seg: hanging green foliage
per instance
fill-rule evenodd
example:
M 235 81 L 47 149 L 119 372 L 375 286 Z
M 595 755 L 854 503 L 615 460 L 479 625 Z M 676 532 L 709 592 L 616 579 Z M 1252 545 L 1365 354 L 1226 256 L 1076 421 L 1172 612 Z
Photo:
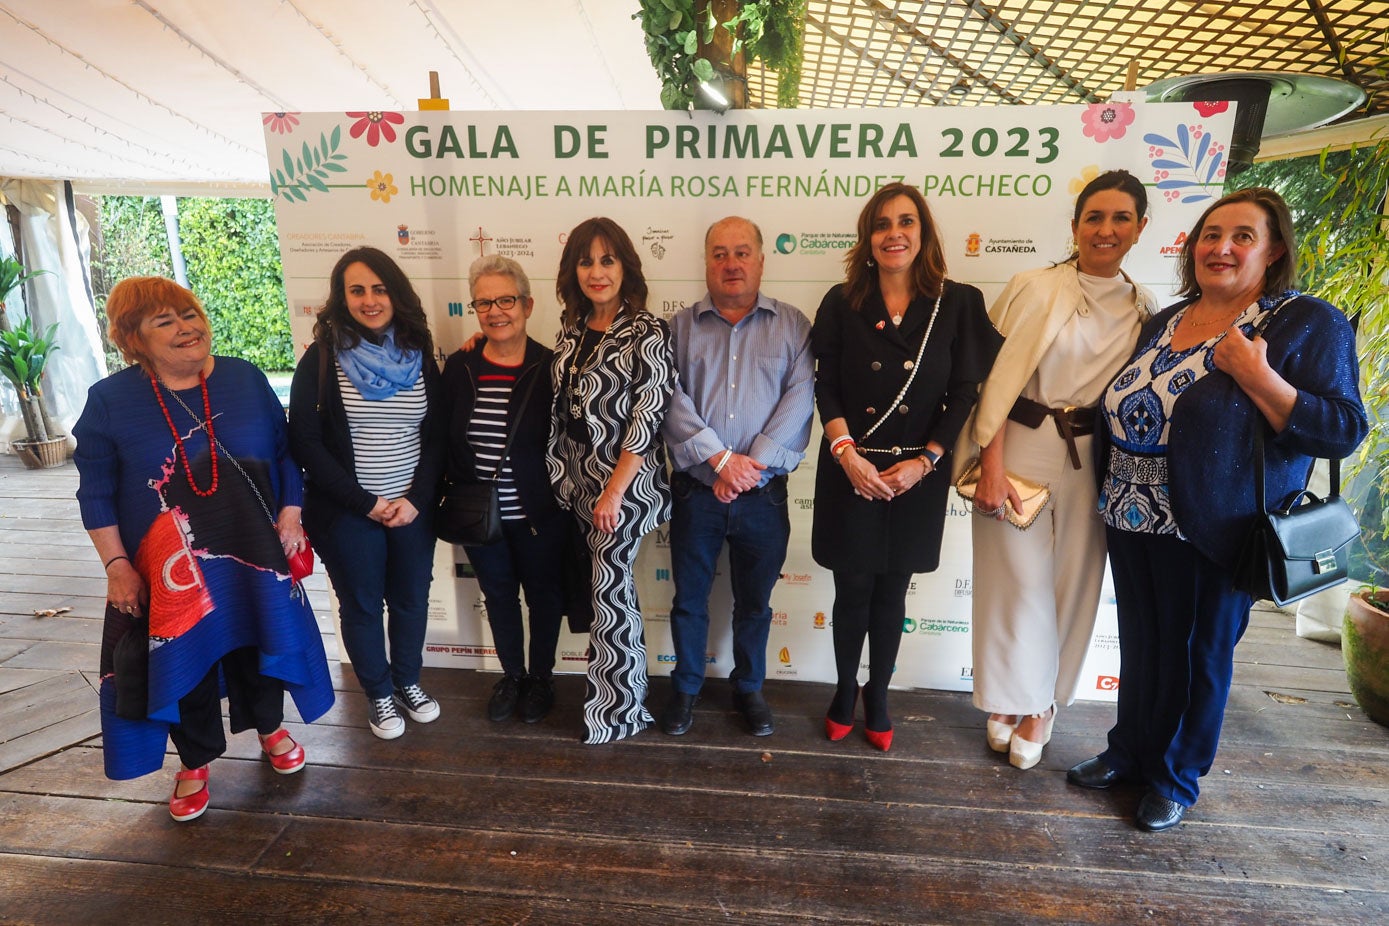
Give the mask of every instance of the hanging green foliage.
M 697 92 L 698 83 L 718 76 L 713 63 L 697 54 L 700 44 L 710 42 L 718 25 L 709 6 L 694 0 L 641 0 L 641 11 L 633 16 L 642 22 L 647 52 L 662 83 L 661 104 L 667 109 L 703 108 Z M 749 0 L 740 4 L 738 15 L 722 25 L 734 35 L 733 52 L 744 51 L 750 63 L 757 62 L 778 75 L 778 107 L 791 109 L 798 105 L 803 33 L 806 0 Z

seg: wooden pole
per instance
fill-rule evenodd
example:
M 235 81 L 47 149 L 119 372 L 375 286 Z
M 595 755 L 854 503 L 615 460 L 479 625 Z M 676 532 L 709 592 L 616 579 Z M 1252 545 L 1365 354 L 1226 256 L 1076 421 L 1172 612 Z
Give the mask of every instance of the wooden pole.
M 701 24 L 698 55 L 710 61 L 723 79 L 723 86 L 719 88 L 730 102 L 730 108 L 741 109 L 747 108 L 748 102 L 746 53 L 741 49 L 734 55 L 732 51 L 734 36 L 722 25 L 738 16 L 740 3 L 736 0 L 703 0 L 697 6 L 696 21 L 703 25 L 710 11 L 717 24 L 708 43 L 703 42 L 703 29 Z
M 420 111 L 449 111 L 449 99 L 440 97 L 440 84 L 438 72 L 431 70 L 428 74 L 430 93 L 429 98 L 418 98 L 418 107 Z

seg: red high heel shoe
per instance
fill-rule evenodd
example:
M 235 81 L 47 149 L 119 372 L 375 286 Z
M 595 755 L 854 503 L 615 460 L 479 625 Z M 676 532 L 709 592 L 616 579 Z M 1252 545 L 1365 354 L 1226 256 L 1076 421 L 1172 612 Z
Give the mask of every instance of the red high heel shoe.
M 208 768 L 206 765 L 195 769 L 183 769 L 175 773 L 175 788 L 169 800 L 169 809 L 171 816 L 175 821 L 184 822 L 195 819 L 203 814 L 207 808 L 210 796 L 207 784 L 208 776 Z M 177 795 L 177 782 L 195 779 L 203 782 L 201 789 L 183 797 Z
M 873 695 L 873 690 L 866 685 L 862 691 L 865 707 L 865 736 L 870 744 L 877 749 L 885 752 L 890 749 L 893 736 L 893 731 L 890 719 L 888 729 L 884 731 L 873 730 L 868 727 L 869 718 L 879 716 L 879 707 L 885 708 L 885 704 L 879 705 Z M 885 698 L 887 692 L 883 691 L 879 696 Z M 886 711 L 882 710 L 880 714 L 886 718 Z
M 291 738 L 287 730 L 283 728 L 261 739 L 262 749 L 275 772 L 279 774 L 292 774 L 302 769 L 305 765 L 306 757 L 303 747 Z M 282 754 L 274 754 L 271 750 L 285 738 L 289 738 L 293 748 Z
M 831 719 L 827 712 L 825 719 L 825 730 L 827 738 L 831 741 L 839 741 L 847 737 L 854 727 L 853 712 L 856 707 L 860 689 L 856 686 L 854 694 L 854 702 L 851 706 L 849 725 L 841 724 Z
M 893 731 L 891 728 L 885 731 L 875 731 L 865 727 L 865 736 L 870 744 L 881 751 L 886 752 L 890 749 L 893 737 Z
M 839 741 L 845 738 L 853 730 L 853 723 L 846 725 L 837 723 L 826 716 L 825 721 L 825 730 L 827 738 L 831 741 Z

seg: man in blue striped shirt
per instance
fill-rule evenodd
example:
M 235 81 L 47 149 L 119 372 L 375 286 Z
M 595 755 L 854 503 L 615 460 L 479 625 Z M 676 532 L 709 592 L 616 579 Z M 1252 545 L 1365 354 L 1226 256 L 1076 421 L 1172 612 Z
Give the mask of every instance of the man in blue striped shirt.
M 814 366 L 809 341 L 810 323 L 797 308 L 759 293 L 765 259 L 761 232 L 751 220 L 731 216 L 712 224 L 705 237 L 706 297 L 680 311 L 671 321 L 679 379 L 662 431 L 672 456 L 674 505 L 670 542 L 675 595 L 670 618 L 676 658 L 670 699 L 659 720 L 665 733 L 679 736 L 690 729 L 706 666 L 709 622 L 708 600 L 722 544 L 729 543 L 734 666 L 730 674 L 736 705 L 754 736 L 770 735 L 775 724 L 761 691 L 766 672 L 766 649 L 771 620 L 770 595 L 784 564 L 790 532 L 785 476 L 800 463 L 808 444 L 813 410 Z

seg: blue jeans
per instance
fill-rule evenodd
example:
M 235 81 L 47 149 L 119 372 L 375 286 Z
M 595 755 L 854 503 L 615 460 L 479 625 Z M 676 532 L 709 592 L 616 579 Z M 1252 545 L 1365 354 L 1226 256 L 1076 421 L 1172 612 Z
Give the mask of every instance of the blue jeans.
M 426 632 L 428 600 L 436 542 L 432 529 L 432 512 L 423 510 L 411 524 L 390 529 L 364 516 L 340 511 L 323 530 L 315 530 L 311 539 L 325 567 L 339 601 L 342 641 L 359 681 L 369 698 L 377 699 L 390 696 L 393 688 L 419 683 Z
M 498 656 L 506 675 L 519 677 L 527 673 L 525 638 L 519 595 L 524 588 L 530 627 L 529 672 L 534 676 L 549 677 L 553 671 L 563 612 L 563 558 L 567 549 L 569 525 L 567 512 L 558 512 L 548 520 L 536 522 L 527 519 L 502 521 L 503 539 L 487 546 L 466 548 L 486 603 L 487 614 Z
M 696 695 L 702 686 L 706 664 L 709 620 L 708 602 L 718 558 L 725 540 L 729 545 L 729 564 L 733 606 L 732 618 L 734 665 L 730 678 L 740 693 L 760 691 L 766 674 L 766 649 L 772 613 L 769 600 L 785 560 L 790 532 L 785 477 L 775 478 L 759 490 L 742 494 L 728 505 L 719 501 L 709 487 L 681 473 L 673 481 L 673 513 L 670 543 L 675 594 L 670 619 L 677 663 L 671 677 L 676 691 Z

